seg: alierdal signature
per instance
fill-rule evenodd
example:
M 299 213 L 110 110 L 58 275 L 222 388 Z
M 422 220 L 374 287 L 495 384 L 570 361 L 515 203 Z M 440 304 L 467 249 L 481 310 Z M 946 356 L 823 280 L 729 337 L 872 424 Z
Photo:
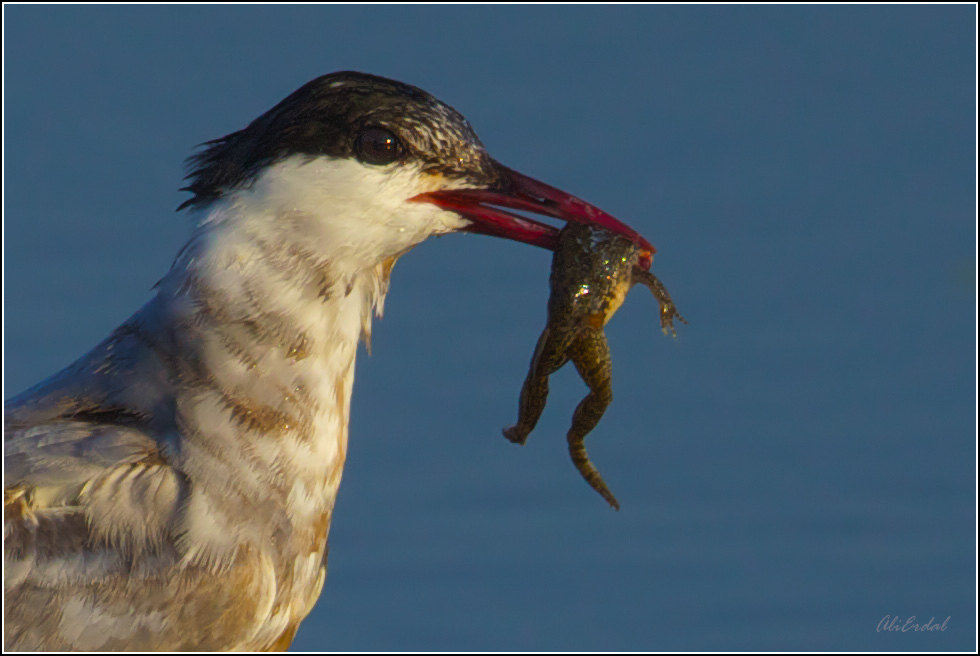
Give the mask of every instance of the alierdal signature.
M 877 625 L 877 632 L 892 631 L 904 632 L 915 631 L 945 631 L 950 619 L 949 615 L 941 624 L 935 624 L 935 617 L 931 617 L 925 624 L 918 623 L 915 616 L 910 616 L 904 621 L 898 616 L 885 615 Z

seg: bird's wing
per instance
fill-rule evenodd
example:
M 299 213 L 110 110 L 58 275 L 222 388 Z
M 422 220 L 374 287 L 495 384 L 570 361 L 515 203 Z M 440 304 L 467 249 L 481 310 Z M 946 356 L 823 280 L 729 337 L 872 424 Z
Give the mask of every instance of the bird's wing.
M 232 646 L 258 629 L 270 613 L 275 587 L 274 567 L 268 557 L 244 550 L 223 567 L 185 562 L 178 520 L 189 490 L 187 480 L 167 463 L 155 439 L 137 428 L 124 425 L 64 419 L 31 426 L 18 422 L 18 412 L 11 412 L 5 437 L 4 544 L 4 645 L 6 649 L 91 651 L 185 649 L 204 651 Z

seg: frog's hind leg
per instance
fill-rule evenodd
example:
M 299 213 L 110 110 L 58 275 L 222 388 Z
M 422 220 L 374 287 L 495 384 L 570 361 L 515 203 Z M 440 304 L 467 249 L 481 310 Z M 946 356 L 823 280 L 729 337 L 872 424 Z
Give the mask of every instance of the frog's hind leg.
M 579 404 L 574 412 L 572 425 L 567 435 L 569 450 L 573 463 L 591 487 L 599 493 L 614 509 L 619 510 L 619 503 L 606 485 L 601 475 L 589 459 L 583 439 L 598 423 L 612 399 L 611 378 L 611 357 L 606 337 L 601 329 L 585 330 L 571 346 L 570 355 L 580 375 L 591 391 Z
M 544 409 L 549 391 L 548 376 L 566 364 L 569 358 L 567 352 L 572 337 L 563 331 L 554 331 L 546 327 L 539 339 L 533 355 L 528 375 L 523 385 L 520 397 L 518 423 L 502 432 L 510 441 L 524 445 L 529 434 L 535 427 Z
M 667 336 L 668 330 L 676 337 L 673 322 L 674 317 L 686 325 L 687 322 L 678 312 L 669 294 L 661 281 L 657 278 L 652 273 L 635 268 L 633 272 L 633 280 L 648 287 L 660 305 L 660 319 L 663 333 Z

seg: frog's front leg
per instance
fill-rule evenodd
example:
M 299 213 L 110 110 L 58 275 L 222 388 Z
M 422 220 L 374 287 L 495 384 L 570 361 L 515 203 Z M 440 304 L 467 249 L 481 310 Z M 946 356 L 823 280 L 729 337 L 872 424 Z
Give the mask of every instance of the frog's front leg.
M 611 378 L 611 356 L 606 338 L 601 328 L 591 328 L 583 331 L 571 346 L 570 355 L 580 375 L 591 391 L 580 403 L 574 412 L 572 425 L 567 435 L 569 450 L 572 459 L 578 470 L 592 488 L 598 492 L 614 509 L 619 510 L 619 503 L 608 488 L 599 472 L 590 462 L 583 439 L 598 423 L 612 399 Z
M 574 334 L 570 331 L 550 327 L 545 328 L 538 340 L 531 362 L 528 375 L 523 385 L 520 397 L 518 424 L 503 430 L 504 436 L 511 441 L 523 445 L 529 434 L 536 425 L 544 409 L 549 391 L 548 376 L 566 364 L 568 360 L 568 349 Z
M 674 317 L 686 325 L 687 322 L 678 312 L 668 292 L 660 280 L 650 272 L 635 268 L 633 272 L 633 281 L 646 285 L 657 300 L 660 306 L 660 319 L 664 335 L 668 334 L 668 329 L 676 337 L 673 322 Z

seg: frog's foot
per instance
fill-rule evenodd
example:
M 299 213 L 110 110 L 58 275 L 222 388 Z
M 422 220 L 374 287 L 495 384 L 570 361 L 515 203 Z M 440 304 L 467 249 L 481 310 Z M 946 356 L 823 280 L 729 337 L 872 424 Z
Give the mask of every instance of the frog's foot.
M 686 319 L 678 313 L 676 308 L 672 302 L 668 300 L 667 302 L 661 305 L 660 318 L 663 334 L 676 337 L 676 332 L 673 323 L 674 318 L 678 320 L 686 325 L 688 323 Z
M 519 424 L 508 428 L 503 429 L 503 435 L 510 441 L 521 445 L 525 444 L 530 431 L 524 430 Z
M 614 510 L 620 510 L 620 504 L 605 483 L 601 475 L 589 459 L 584 444 L 584 436 L 569 432 L 568 436 L 569 452 L 576 467 L 588 484 L 605 499 Z

